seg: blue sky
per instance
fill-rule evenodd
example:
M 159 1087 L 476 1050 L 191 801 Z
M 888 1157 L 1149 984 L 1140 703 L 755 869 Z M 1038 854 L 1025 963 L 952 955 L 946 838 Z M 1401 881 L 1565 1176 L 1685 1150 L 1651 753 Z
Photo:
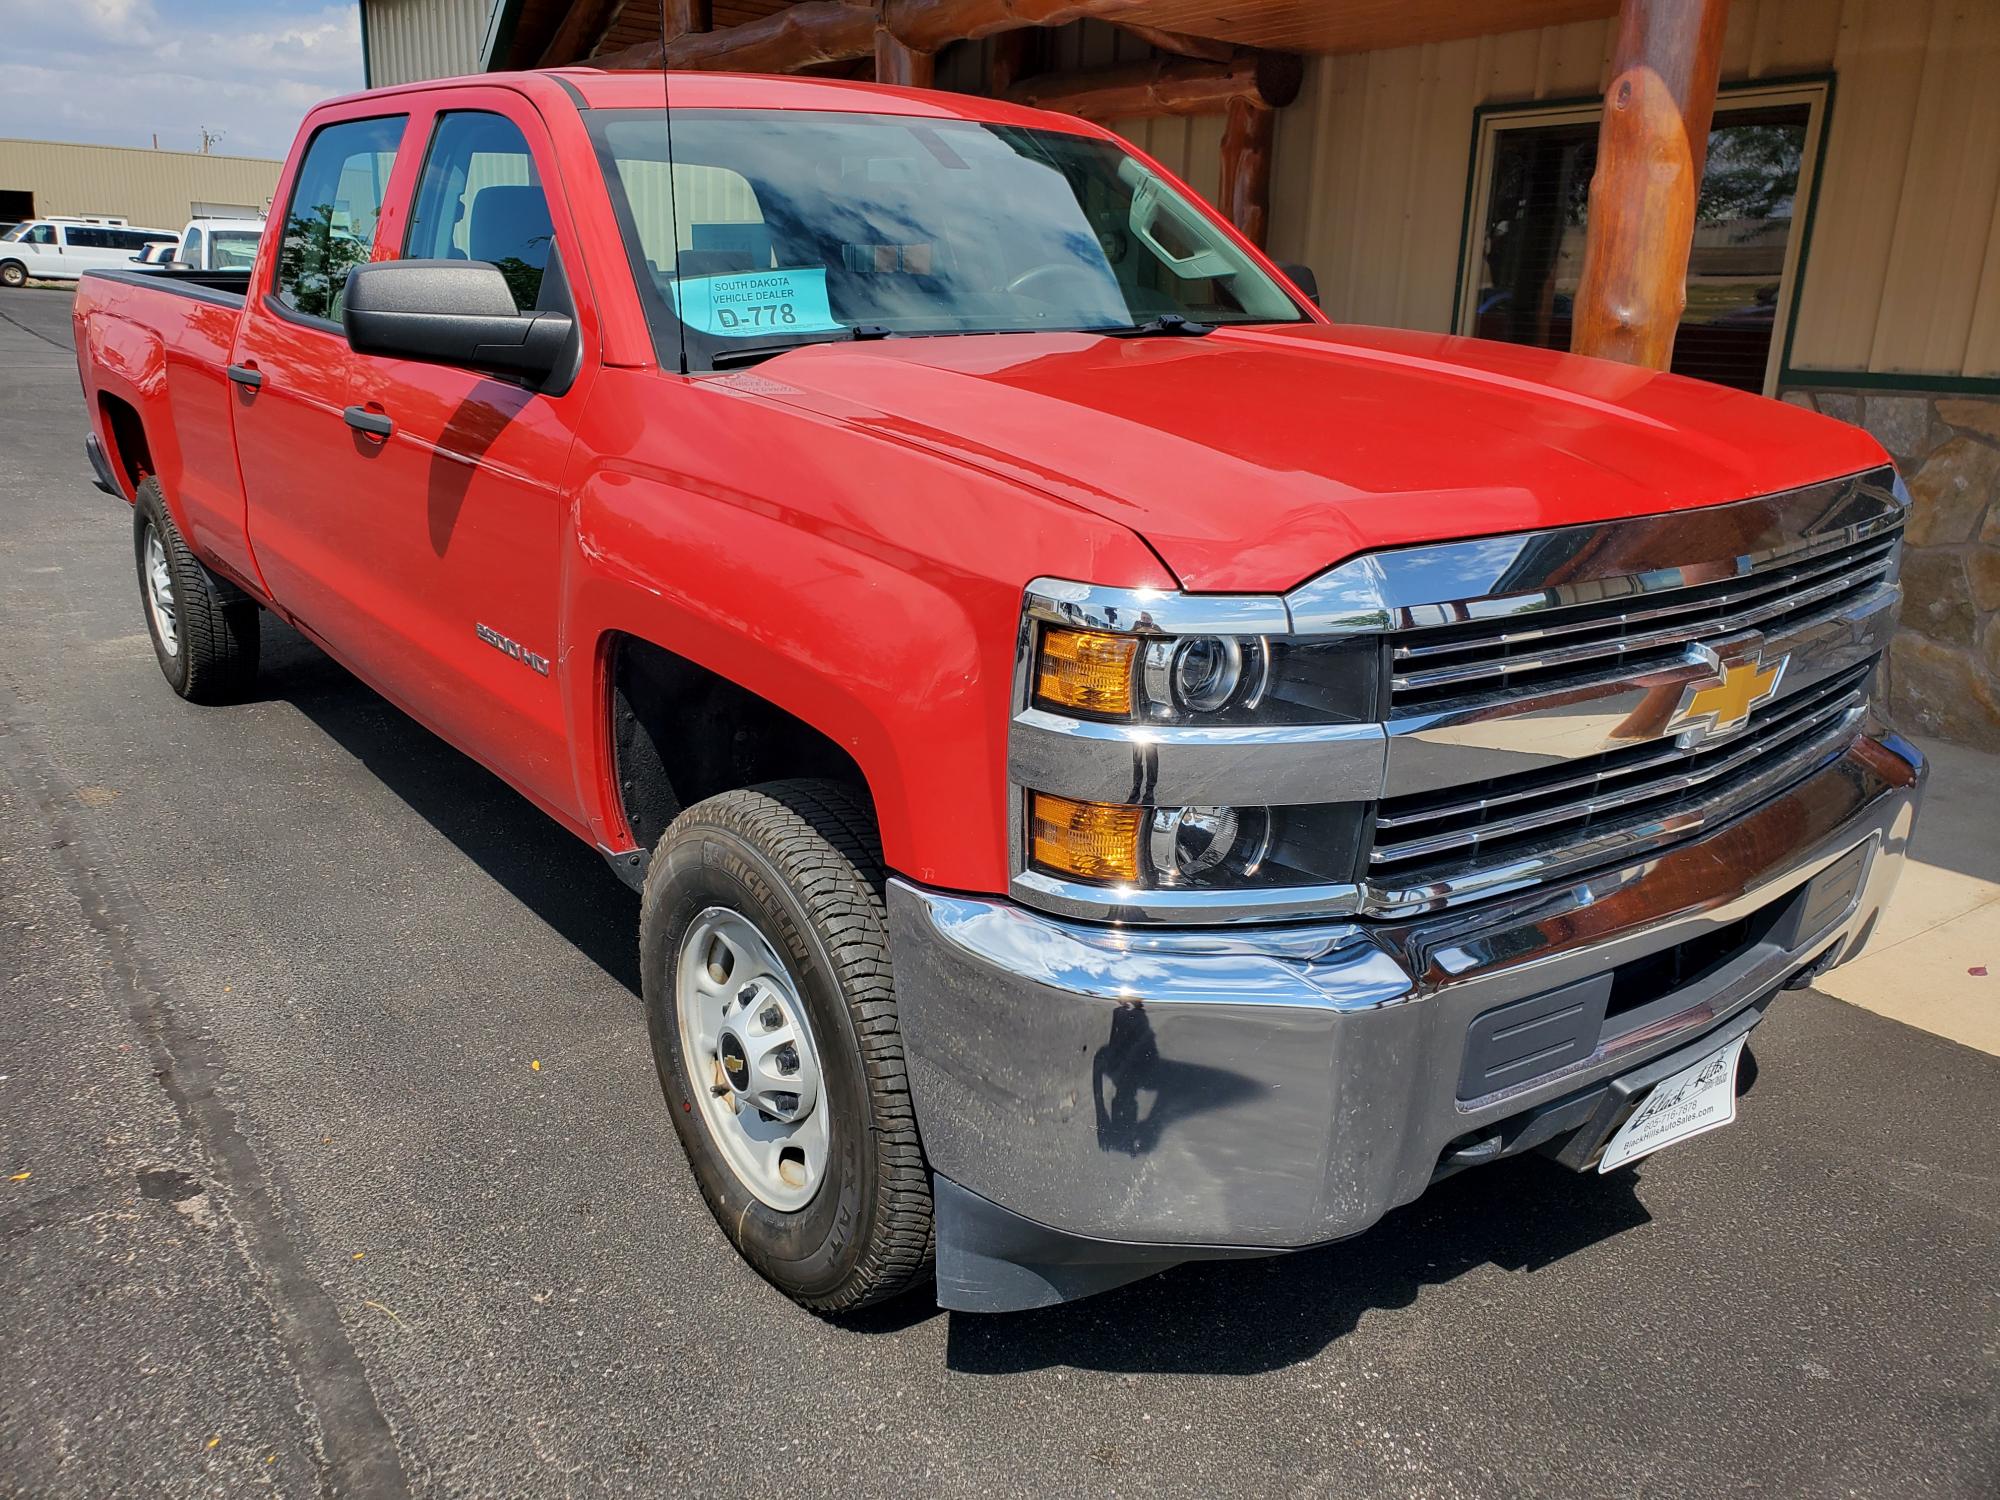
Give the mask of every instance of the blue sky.
M 211 149 L 222 154 L 282 157 L 305 111 L 319 100 L 363 87 L 358 8 L 354 0 L 0 0 L 0 136 L 146 146 L 197 151 L 203 127 L 220 135 Z

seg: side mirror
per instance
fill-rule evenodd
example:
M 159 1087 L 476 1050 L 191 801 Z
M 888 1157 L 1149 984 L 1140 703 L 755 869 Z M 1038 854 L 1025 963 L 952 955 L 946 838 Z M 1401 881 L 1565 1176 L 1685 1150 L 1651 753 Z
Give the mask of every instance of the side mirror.
M 560 312 L 518 313 L 506 279 L 492 263 L 449 260 L 406 260 L 369 263 L 354 267 L 348 275 L 343 306 L 344 330 L 354 351 L 524 377 L 536 382 L 549 378 L 566 362 L 574 320 Z
M 1316 275 L 1310 267 L 1303 264 L 1280 262 L 1275 262 L 1280 270 L 1284 272 L 1314 307 L 1322 306 Z

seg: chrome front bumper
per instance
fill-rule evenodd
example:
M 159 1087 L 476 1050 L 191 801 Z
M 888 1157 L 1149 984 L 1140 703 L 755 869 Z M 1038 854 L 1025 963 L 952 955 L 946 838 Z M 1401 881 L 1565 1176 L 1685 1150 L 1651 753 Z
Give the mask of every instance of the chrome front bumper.
M 1049 917 L 1004 900 L 955 896 L 892 880 L 888 899 L 898 998 L 920 1128 L 939 1184 L 940 1300 L 949 1306 L 1024 1307 L 1108 1285 L 1182 1258 L 1302 1247 L 1355 1234 L 1500 1138 L 1508 1123 L 1580 1096 L 1731 1023 L 1785 985 L 1858 953 L 1896 882 L 1926 772 L 1921 755 L 1896 736 L 1860 737 L 1820 771 L 1728 825 L 1631 867 L 1405 924 L 1342 923 L 1194 931 L 1099 927 Z M 1609 974 L 1627 976 L 1623 1008 L 1571 1056 L 1485 1091 L 1466 1061 L 1473 1022 L 1496 1008 Z M 1049 1259 L 1120 1261 L 1136 1268 L 1105 1280 L 1029 1272 L 996 1288 L 986 1272 Z M 1639 992 L 1665 965 L 1642 960 L 1693 943 L 1716 961 L 1656 995 Z M 1825 897 L 1854 855 L 1859 881 Z

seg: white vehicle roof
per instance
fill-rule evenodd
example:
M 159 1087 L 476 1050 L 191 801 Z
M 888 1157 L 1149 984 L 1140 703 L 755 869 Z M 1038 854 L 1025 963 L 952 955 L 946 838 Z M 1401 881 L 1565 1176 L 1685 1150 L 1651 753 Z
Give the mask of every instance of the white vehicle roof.
M 197 218 L 189 221 L 182 231 L 183 237 L 189 230 L 200 229 L 205 232 L 220 231 L 239 231 L 262 232 L 266 226 L 265 219 L 227 218 Z
M 46 215 L 40 217 L 21 221 L 21 227 L 28 228 L 43 224 L 68 228 L 113 228 L 128 232 L 164 237 L 175 237 L 175 231 L 133 224 L 123 219 L 56 215 Z

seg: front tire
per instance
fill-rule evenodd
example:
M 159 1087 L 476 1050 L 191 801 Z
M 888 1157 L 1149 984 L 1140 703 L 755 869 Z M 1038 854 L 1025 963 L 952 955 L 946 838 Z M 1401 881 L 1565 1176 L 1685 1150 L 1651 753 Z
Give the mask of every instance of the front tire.
M 12 289 L 19 289 L 25 285 L 27 278 L 25 267 L 18 261 L 0 262 L 0 285 Z
M 723 1231 L 755 1270 L 803 1306 L 823 1314 L 847 1311 L 895 1296 L 928 1276 L 933 1253 L 930 1185 L 912 1110 L 891 978 L 878 839 L 866 807 L 842 787 L 826 782 L 792 780 L 726 793 L 686 809 L 666 831 L 652 861 L 642 901 L 641 966 L 650 1035 L 662 1091 L 703 1196 Z
M 255 681 L 260 648 L 260 611 L 255 603 L 212 575 L 186 545 L 166 505 L 157 478 L 149 477 L 140 484 L 134 506 L 134 544 L 143 609 L 161 671 L 176 694 L 194 703 L 209 705 L 235 701 L 247 693 Z

